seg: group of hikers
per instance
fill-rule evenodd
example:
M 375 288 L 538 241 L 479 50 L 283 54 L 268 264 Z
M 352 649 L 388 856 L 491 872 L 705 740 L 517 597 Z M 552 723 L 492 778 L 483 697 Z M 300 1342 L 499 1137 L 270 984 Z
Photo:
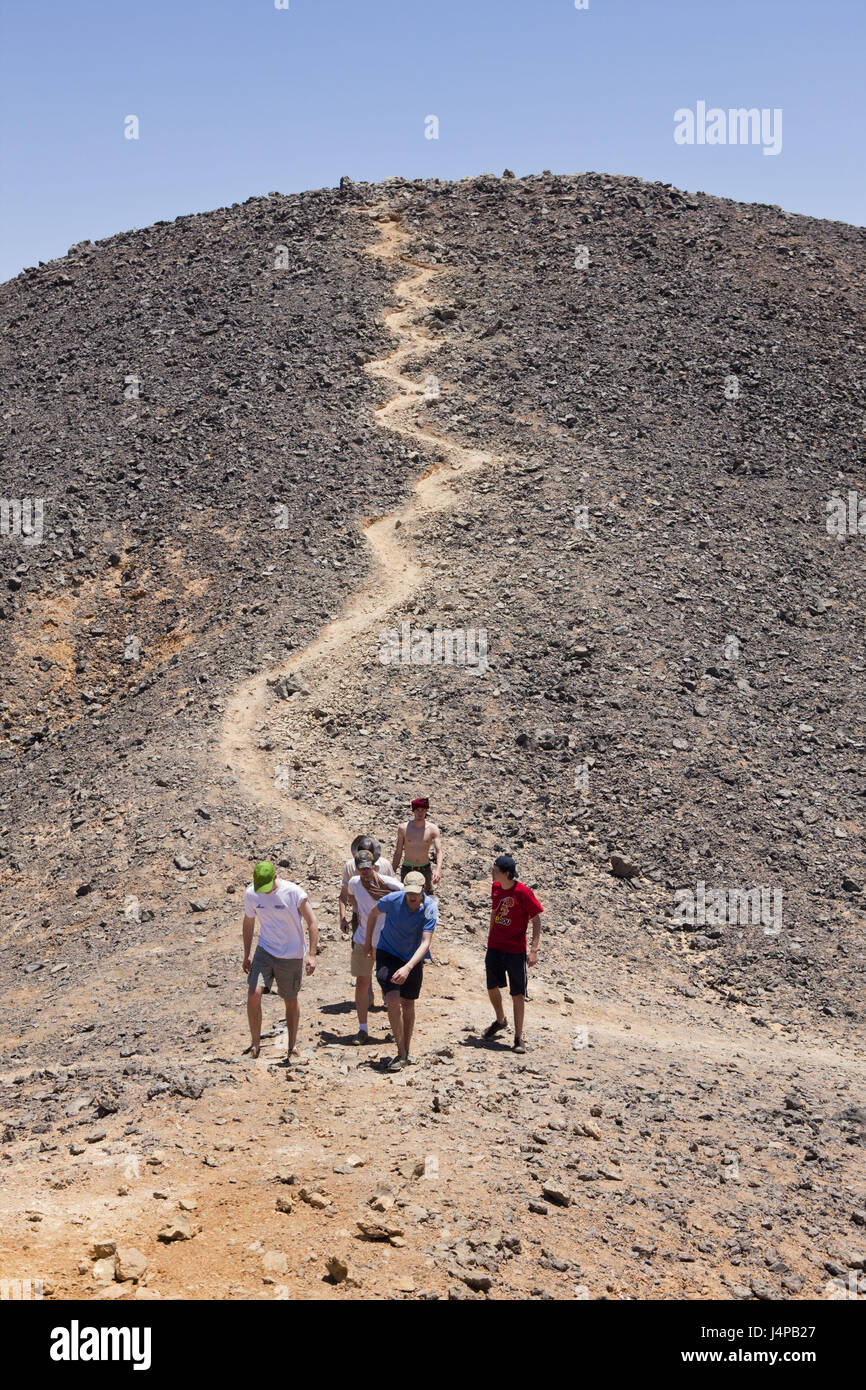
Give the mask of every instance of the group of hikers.
M 351 857 L 345 862 L 338 902 L 340 931 L 351 936 L 350 971 L 355 980 L 355 1006 L 358 1018 L 357 1041 L 361 1046 L 370 1042 L 368 1018 L 374 1006 L 373 977 L 381 988 L 397 1053 L 387 1070 L 395 1072 L 414 1062 L 410 1050 L 415 1023 L 415 1004 L 421 993 L 424 964 L 431 961 L 430 949 L 440 910 L 434 891 L 442 877 L 443 855 L 440 828 L 428 819 L 429 797 L 419 796 L 411 801 L 412 817 L 399 827 L 391 861 L 382 856 L 380 844 L 370 836 L 359 834 L 351 844 Z M 305 974 L 311 976 L 317 965 L 318 923 L 306 892 L 296 883 L 278 877 L 270 860 L 255 864 L 252 882 L 245 891 L 243 927 L 243 969 L 248 978 L 247 1004 L 252 1058 L 258 1057 L 261 1043 L 262 995 L 275 985 L 285 1004 L 288 1039 L 287 1064 L 298 1055 L 299 994 Z M 519 881 L 514 858 L 504 853 L 493 860 L 490 921 L 485 961 L 487 992 L 496 1017 L 482 1035 L 488 1041 L 508 1027 L 501 991 L 508 986 L 513 1005 L 514 1053 L 525 1053 L 523 1034 L 528 985 L 527 966 L 536 965 L 543 907 L 528 886 Z M 256 920 L 260 938 L 251 956 Z

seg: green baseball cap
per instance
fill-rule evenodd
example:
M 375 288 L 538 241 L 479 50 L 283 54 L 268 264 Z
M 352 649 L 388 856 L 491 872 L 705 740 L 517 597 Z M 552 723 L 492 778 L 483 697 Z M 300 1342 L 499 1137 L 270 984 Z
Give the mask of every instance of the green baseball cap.
M 253 884 L 255 892 L 268 892 L 273 888 L 275 879 L 275 866 L 269 861 L 260 861 L 255 865 L 253 875 Z

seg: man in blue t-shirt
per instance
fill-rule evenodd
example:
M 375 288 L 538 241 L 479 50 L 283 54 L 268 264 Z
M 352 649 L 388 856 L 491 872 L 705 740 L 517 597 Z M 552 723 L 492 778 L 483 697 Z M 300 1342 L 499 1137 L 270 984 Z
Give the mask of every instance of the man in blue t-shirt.
M 438 907 L 435 899 L 426 895 L 424 876 L 419 872 L 413 871 L 406 874 L 403 890 L 384 895 L 372 908 L 367 919 L 365 949 L 367 956 L 373 956 L 373 935 L 381 917 L 381 928 L 375 953 L 376 977 L 382 989 L 398 1054 L 388 1067 L 389 1071 L 398 1071 L 412 1062 L 409 1050 L 415 1019 L 415 1002 L 419 996 L 423 977 L 423 965 L 438 918 Z

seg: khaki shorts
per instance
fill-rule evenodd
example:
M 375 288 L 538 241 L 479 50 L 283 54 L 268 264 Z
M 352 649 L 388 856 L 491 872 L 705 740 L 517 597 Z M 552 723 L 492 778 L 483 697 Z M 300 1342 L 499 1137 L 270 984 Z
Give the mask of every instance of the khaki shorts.
M 283 999 L 292 1000 L 296 998 L 302 986 L 304 963 L 304 958 L 281 958 L 272 955 L 261 947 L 256 947 L 248 977 L 248 990 L 252 991 L 261 985 L 264 989 L 270 991 L 275 978 L 279 994 Z
M 372 977 L 375 961 L 373 956 L 368 957 L 365 953 L 364 945 L 354 942 L 352 943 L 350 974 L 354 977 L 359 978 Z

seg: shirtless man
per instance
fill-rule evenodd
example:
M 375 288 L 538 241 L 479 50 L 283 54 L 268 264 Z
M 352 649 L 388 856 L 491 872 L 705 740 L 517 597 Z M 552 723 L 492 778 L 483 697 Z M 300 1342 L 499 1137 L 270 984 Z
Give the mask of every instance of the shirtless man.
M 443 856 L 440 831 L 436 824 L 427 820 L 429 797 L 419 796 L 411 801 L 412 818 L 398 828 L 396 845 L 391 866 L 404 880 L 409 872 L 420 872 L 425 879 L 425 890 L 430 896 L 441 879 Z

